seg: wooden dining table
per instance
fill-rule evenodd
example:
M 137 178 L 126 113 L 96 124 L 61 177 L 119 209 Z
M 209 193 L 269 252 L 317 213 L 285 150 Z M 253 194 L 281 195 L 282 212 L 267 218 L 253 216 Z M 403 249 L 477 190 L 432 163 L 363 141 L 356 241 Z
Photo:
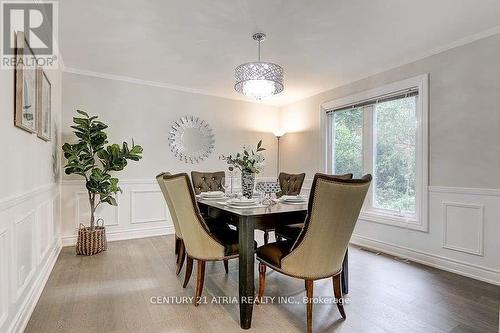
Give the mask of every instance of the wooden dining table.
M 242 329 L 249 329 L 251 326 L 253 305 L 255 297 L 254 275 L 255 263 L 254 232 L 256 229 L 264 230 L 273 228 L 279 225 L 295 224 L 304 221 L 307 214 L 308 204 L 287 204 L 279 202 L 269 206 L 262 206 L 251 208 L 234 208 L 219 200 L 211 200 L 199 198 L 197 199 L 200 209 L 210 216 L 215 217 L 223 217 L 232 224 L 236 226 L 238 231 L 239 249 L 239 291 L 240 325 Z M 342 280 L 343 294 L 348 293 L 347 256 L 347 252 L 343 262 Z

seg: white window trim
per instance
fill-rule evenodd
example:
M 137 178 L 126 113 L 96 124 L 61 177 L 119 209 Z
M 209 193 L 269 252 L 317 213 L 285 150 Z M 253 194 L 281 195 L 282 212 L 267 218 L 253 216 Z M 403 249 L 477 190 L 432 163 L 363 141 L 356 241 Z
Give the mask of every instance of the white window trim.
M 360 215 L 360 219 L 365 221 L 385 224 L 419 231 L 428 232 L 428 180 L 429 176 L 428 137 L 428 116 L 429 106 L 428 83 L 429 81 L 428 74 L 424 74 L 415 77 L 385 85 L 380 87 L 345 97 L 323 103 L 320 107 L 320 116 L 321 144 L 322 152 L 321 156 L 322 160 L 323 171 L 327 173 L 332 173 L 332 168 L 329 156 L 328 138 L 332 134 L 328 123 L 327 112 L 332 109 L 357 102 L 361 100 L 369 99 L 396 91 L 418 87 L 419 93 L 419 97 L 417 101 L 417 136 L 416 140 L 417 166 L 417 177 L 416 218 L 403 217 L 384 213 L 379 213 L 374 210 L 367 210 L 363 208 Z M 363 135 L 371 135 L 371 133 L 367 133 Z M 370 157 L 364 156 L 365 159 Z

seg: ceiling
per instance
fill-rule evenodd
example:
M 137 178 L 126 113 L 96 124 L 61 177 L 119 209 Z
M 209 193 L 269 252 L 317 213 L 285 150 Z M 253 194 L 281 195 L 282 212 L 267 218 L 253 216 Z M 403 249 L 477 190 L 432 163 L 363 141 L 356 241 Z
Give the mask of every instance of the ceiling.
M 263 31 L 269 36 L 262 46 L 262 59 L 280 64 L 285 68 L 285 92 L 266 100 L 267 104 L 284 105 L 311 95 L 422 57 L 433 51 L 500 25 L 500 0 L 314 0 L 180 0 L 176 1 L 154 0 L 130 1 L 106 0 L 62 0 L 59 8 L 60 18 L 59 29 L 61 50 L 66 68 L 123 76 L 155 82 L 163 85 L 225 97 L 241 99 L 246 98 L 233 91 L 233 70 L 240 63 L 256 60 L 258 45 L 250 38 L 254 32 Z

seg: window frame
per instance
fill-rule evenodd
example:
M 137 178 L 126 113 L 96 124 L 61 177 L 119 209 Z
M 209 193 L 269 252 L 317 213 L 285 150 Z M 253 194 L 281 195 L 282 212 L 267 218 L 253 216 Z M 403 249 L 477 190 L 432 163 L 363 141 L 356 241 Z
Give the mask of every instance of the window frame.
M 428 90 L 428 74 L 423 74 L 415 77 L 392 83 L 376 88 L 333 100 L 321 104 L 320 111 L 322 158 L 323 171 L 329 174 L 333 173 L 333 140 L 334 136 L 332 122 L 333 117 L 328 116 L 329 111 L 340 107 L 405 89 L 418 88 L 419 92 L 416 107 L 417 128 L 416 133 L 416 202 L 415 217 L 403 216 L 387 211 L 373 208 L 372 202 L 373 198 L 373 187 L 371 186 L 360 214 L 359 220 L 390 225 L 419 231 L 428 232 L 428 183 L 429 179 L 428 118 L 429 105 Z M 373 106 L 367 106 L 371 108 L 370 112 L 364 112 L 363 139 L 363 173 L 373 173 L 374 146 L 373 135 Z

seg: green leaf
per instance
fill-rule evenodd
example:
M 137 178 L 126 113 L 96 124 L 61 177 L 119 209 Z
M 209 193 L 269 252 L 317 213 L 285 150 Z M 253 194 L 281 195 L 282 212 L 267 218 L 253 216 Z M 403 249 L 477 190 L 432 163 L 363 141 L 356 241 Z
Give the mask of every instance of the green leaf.
M 134 145 L 130 151 L 131 154 L 141 154 L 143 152 L 143 148 L 142 147 L 138 145 Z
M 88 119 L 89 115 L 85 112 L 80 110 L 77 110 L 77 114 L 78 113 L 87 117 Z

